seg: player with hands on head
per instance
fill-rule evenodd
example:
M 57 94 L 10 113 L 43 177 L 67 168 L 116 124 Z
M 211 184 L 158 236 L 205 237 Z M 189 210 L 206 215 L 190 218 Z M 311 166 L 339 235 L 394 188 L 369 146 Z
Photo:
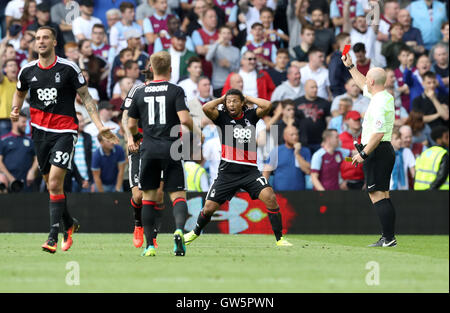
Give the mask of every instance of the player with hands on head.
M 230 200 L 241 188 L 247 191 L 253 199 L 259 199 L 266 205 L 270 222 L 275 236 L 277 246 L 291 246 L 292 244 L 282 237 L 282 219 L 275 193 L 265 177 L 258 171 L 256 153 L 256 130 L 255 126 L 259 119 L 268 114 L 271 109 L 271 101 L 244 95 L 238 89 L 229 89 L 225 95 L 220 98 L 212 100 L 203 106 L 203 110 L 207 117 L 213 121 L 218 127 L 222 143 L 222 153 L 218 176 L 208 191 L 205 204 L 198 217 L 195 229 L 185 235 L 184 238 L 187 245 L 200 236 L 202 230 L 210 221 L 213 215 L 225 201 Z

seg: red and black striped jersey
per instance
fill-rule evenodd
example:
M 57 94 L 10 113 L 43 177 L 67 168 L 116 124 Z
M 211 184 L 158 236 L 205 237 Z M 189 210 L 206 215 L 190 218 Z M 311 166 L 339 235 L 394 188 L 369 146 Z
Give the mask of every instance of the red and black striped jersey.
M 73 133 L 77 134 L 78 126 L 78 121 L 76 117 L 75 104 L 75 98 L 78 89 L 87 84 L 78 66 L 74 63 L 66 59 L 56 56 L 55 61 L 49 66 L 45 68 L 40 65 L 39 60 L 33 61 L 24 66 L 20 71 L 18 76 L 17 89 L 20 91 L 30 91 L 30 109 L 31 123 L 32 127 L 48 132 L 59 133 Z
M 256 130 L 256 123 L 258 122 L 259 118 L 256 113 L 256 108 L 244 110 L 240 116 L 236 118 L 231 117 L 225 110 L 219 109 L 219 115 L 213 122 L 218 126 L 222 144 L 222 152 L 221 163 L 219 169 L 234 172 L 240 172 L 248 170 L 250 166 L 257 166 Z

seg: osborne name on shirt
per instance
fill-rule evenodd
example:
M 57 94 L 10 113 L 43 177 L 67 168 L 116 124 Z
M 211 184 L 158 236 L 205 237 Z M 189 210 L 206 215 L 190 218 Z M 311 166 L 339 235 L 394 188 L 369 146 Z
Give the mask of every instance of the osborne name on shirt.
M 168 85 L 161 85 L 157 86 L 149 86 L 145 88 L 145 92 L 156 92 L 167 91 L 168 89 Z

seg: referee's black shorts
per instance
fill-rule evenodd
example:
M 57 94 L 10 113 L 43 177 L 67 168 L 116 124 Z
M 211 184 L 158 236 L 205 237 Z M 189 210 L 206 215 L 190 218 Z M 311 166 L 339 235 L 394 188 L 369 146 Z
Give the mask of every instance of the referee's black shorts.
M 373 152 L 369 154 L 368 158 L 363 162 L 363 168 L 367 190 L 368 192 L 381 191 L 389 191 L 391 175 L 394 166 L 395 160 L 395 152 L 390 142 L 386 141 L 382 141 Z

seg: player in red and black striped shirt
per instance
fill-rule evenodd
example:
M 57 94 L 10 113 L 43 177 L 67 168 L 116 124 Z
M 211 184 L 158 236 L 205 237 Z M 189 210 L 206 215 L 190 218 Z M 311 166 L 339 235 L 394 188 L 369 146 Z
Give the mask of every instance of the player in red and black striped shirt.
M 217 125 L 222 142 L 222 156 L 218 176 L 209 189 L 203 209 L 199 215 L 195 229 L 184 236 L 185 242 L 188 245 L 199 236 L 202 230 L 211 219 L 211 217 L 225 201 L 230 200 L 240 188 L 247 191 L 253 199 L 259 199 L 266 205 L 272 227 L 278 246 L 292 246 L 289 242 L 282 237 L 282 220 L 275 194 L 265 177 L 259 172 L 256 162 L 256 124 L 259 119 L 268 114 L 271 108 L 271 102 L 263 99 L 245 96 L 239 90 L 231 89 L 223 97 L 210 101 L 203 106 L 203 112 Z M 219 104 L 225 105 L 218 110 Z M 254 103 L 257 107 L 253 109 Z
M 56 42 L 56 32 L 52 27 L 44 26 L 37 30 L 35 43 L 39 58 L 23 67 L 19 73 L 16 91 L 14 95 L 11 116 L 11 121 L 17 121 L 26 95 L 30 90 L 30 113 L 33 139 L 39 166 L 47 186 L 50 196 L 50 232 L 49 237 L 42 247 L 44 251 L 55 253 L 58 239 L 59 224 L 62 219 L 64 231 L 62 250 L 66 251 L 72 246 L 72 234 L 79 226 L 70 215 L 67 209 L 65 196 L 63 188 L 66 171 L 71 169 L 74 150 L 77 139 L 78 122 L 74 106 L 76 94 L 80 95 L 93 122 L 97 126 L 99 133 L 107 140 L 118 144 L 118 139 L 108 127 L 104 127 L 98 115 L 96 104 L 89 94 L 86 82 L 80 70 L 76 64 L 63 58 L 58 57 L 55 53 Z

